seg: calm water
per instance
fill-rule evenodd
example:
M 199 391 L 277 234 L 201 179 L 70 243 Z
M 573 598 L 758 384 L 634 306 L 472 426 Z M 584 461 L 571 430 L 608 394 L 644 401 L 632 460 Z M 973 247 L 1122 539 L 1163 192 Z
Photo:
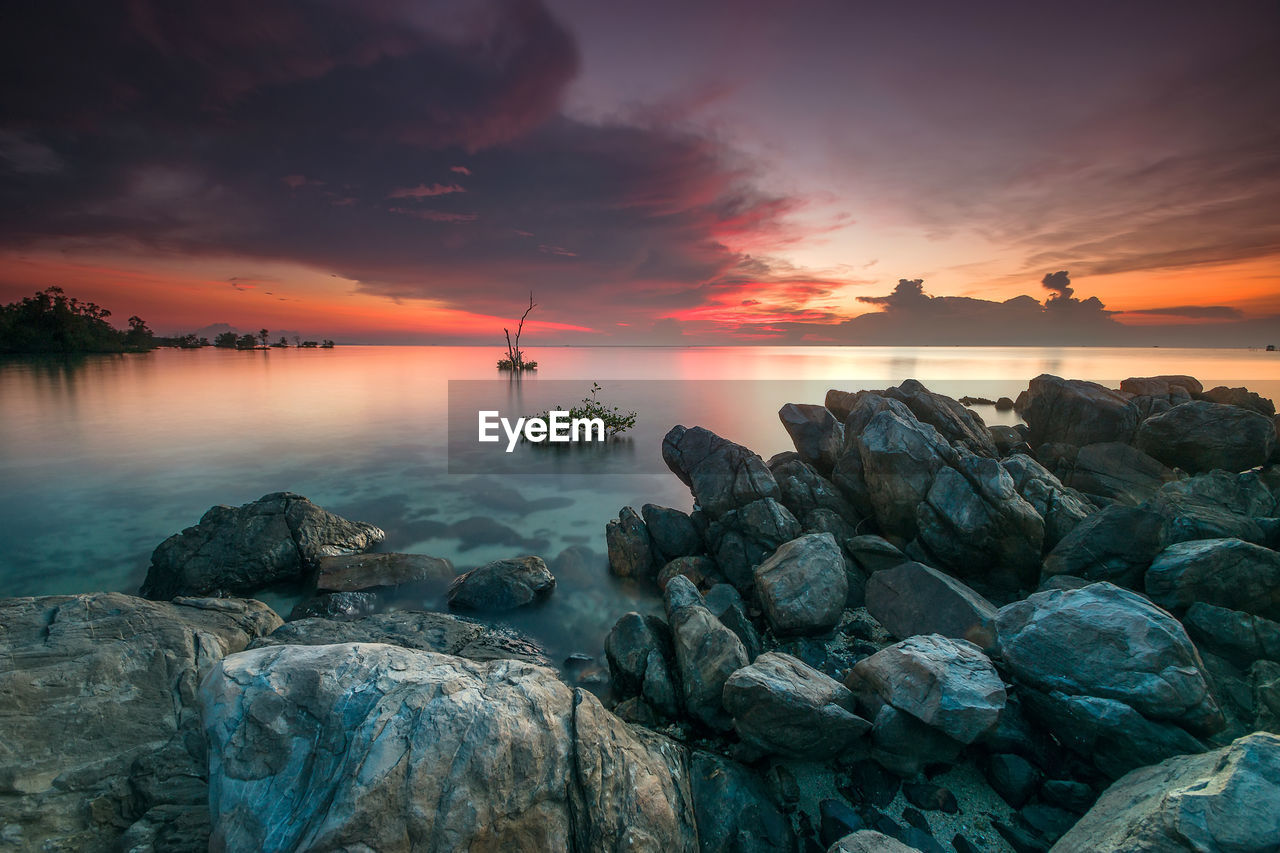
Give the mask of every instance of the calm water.
M 165 537 L 196 522 L 210 504 L 241 504 L 272 491 L 293 490 L 342 515 L 375 523 L 389 533 L 384 550 L 422 552 L 449 558 L 461 570 L 498 558 L 536 552 L 549 560 L 568 546 L 586 546 L 596 557 L 564 577 L 548 606 L 515 619 L 557 654 L 598 652 L 604 633 L 622 611 L 655 607 L 649 594 L 611 581 L 604 565 L 604 525 L 623 505 L 651 502 L 689 509 L 690 495 L 674 476 L 661 472 L 659 438 L 673 423 L 702 424 L 767 456 L 790 448 L 775 412 L 783 402 L 821 402 L 826 388 L 878 388 L 912 377 L 953 396 L 1013 396 L 1042 371 L 1114 384 L 1126 376 L 1188 372 L 1211 384 L 1245 384 L 1269 397 L 1280 397 L 1280 355 L 1246 350 L 962 348 L 553 348 L 532 352 L 542 368 L 517 386 L 501 385 L 511 414 L 534 414 L 567 389 L 602 384 L 601 399 L 640 412 L 633 439 L 612 453 L 612 473 L 475 474 L 469 464 L 448 465 L 449 380 L 496 379 L 494 347 L 342 347 L 332 350 L 178 351 L 54 361 L 0 360 L 0 590 L 11 596 L 108 590 L 135 592 L 145 574 L 151 550 Z M 293 602 L 278 592 L 264 597 L 286 612 Z M 988 423 L 1013 421 L 982 407 Z

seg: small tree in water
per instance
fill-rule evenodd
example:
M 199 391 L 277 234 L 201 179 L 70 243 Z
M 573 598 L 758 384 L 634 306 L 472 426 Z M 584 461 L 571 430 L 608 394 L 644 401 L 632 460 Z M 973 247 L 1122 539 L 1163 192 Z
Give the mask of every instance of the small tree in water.
M 525 318 L 536 307 L 531 291 L 528 309 L 522 314 L 513 343 L 511 334 L 508 329 L 504 328 L 507 342 L 507 356 L 497 362 L 497 369 L 517 372 L 535 370 L 537 366 L 537 361 L 525 361 L 523 352 L 519 347 L 520 336 Z

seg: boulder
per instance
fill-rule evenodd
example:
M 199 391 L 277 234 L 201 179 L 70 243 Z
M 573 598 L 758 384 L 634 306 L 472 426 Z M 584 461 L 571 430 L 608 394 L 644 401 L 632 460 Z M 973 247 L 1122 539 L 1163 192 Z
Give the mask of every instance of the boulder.
M 450 608 L 484 612 L 500 612 L 530 605 L 545 599 L 554 590 L 555 580 L 543 560 L 535 555 L 491 562 L 458 576 L 451 585 L 448 594 Z
M 871 757 L 877 764 L 899 777 L 906 779 L 917 776 L 928 766 L 953 762 L 963 750 L 965 745 L 915 717 L 888 704 L 882 704 L 875 713 L 871 735 Z
M 871 829 L 863 829 L 845 836 L 827 849 L 827 853 L 918 853 L 918 848 L 910 846 L 890 836 Z
M 1017 455 L 1003 460 L 1002 465 L 1012 478 L 1016 492 L 1028 502 L 1044 522 L 1044 547 L 1050 550 L 1096 509 L 1089 499 L 1074 489 L 1066 486 L 1043 466 L 1027 455 Z
M 1145 588 L 1148 596 L 1157 604 L 1174 613 L 1181 613 L 1197 602 L 1244 612 L 1270 619 L 1280 619 L 1280 553 L 1239 539 L 1228 538 L 1184 542 L 1171 545 L 1157 556 L 1145 576 Z
M 1196 378 L 1186 375 L 1162 375 L 1151 377 L 1132 377 L 1122 381 L 1120 391 L 1138 396 L 1170 397 L 1180 399 L 1189 399 L 1200 395 L 1203 391 L 1203 386 Z
M 733 510 L 763 499 L 780 497 L 778 485 L 760 457 L 746 448 L 725 439 L 703 428 L 675 426 L 665 435 L 662 447 L 663 458 L 669 469 L 690 488 L 697 503 L 714 520 Z
M 1021 431 L 1012 426 L 1002 425 L 993 425 L 988 428 L 988 432 L 1000 458 L 1005 458 L 1015 454 L 1031 455 L 1032 451 Z
M 646 523 L 629 505 L 619 511 L 618 518 L 610 520 L 606 526 L 606 541 L 610 570 L 615 576 L 645 580 L 652 579 L 656 568 L 652 542 Z
M 957 454 L 933 427 L 887 409 L 874 415 L 856 437 L 868 499 L 881 532 L 904 542 L 915 538 L 918 533 L 917 508 L 926 498 L 938 473 L 957 461 Z
M 1106 581 L 1130 587 L 1141 586 L 1143 577 L 1155 556 L 1163 550 L 1168 541 L 1167 520 L 1160 512 L 1143 506 L 1133 507 L 1116 504 L 1107 507 L 1083 520 L 1053 548 L 1044 561 L 1043 571 L 1046 576 L 1071 576 L 1093 581 Z
M 1275 497 L 1256 472 L 1231 474 L 1221 470 L 1166 484 L 1147 502 L 1147 506 L 1165 518 L 1170 542 L 1215 538 L 1238 538 L 1246 541 L 1269 546 L 1280 545 L 1280 521 L 1274 517 L 1280 512 Z
M 844 558 L 832 535 L 823 533 L 804 535 L 785 543 L 755 569 L 755 587 L 766 617 L 773 631 L 779 636 L 826 633 L 833 629 L 843 614 L 848 588 Z
M 481 662 L 387 645 L 350 643 L 324 646 L 281 646 L 247 651 L 221 661 L 199 690 L 203 721 L 209 744 L 210 804 L 215 829 L 211 850 L 334 849 L 401 851 L 548 849 L 575 851 L 618 849 L 696 851 L 697 843 L 685 749 L 660 736 L 622 723 L 587 692 L 566 687 L 549 669 L 518 661 Z
M 666 624 L 654 616 L 644 616 L 636 612 L 628 612 L 617 621 L 606 639 L 605 648 L 614 692 L 620 697 L 639 696 L 652 708 L 669 718 L 676 718 L 680 713 L 679 690 L 674 678 L 675 661 L 670 632 Z
M 644 504 L 641 511 L 655 553 L 655 558 L 665 562 L 682 557 L 696 556 L 704 551 L 701 534 L 689 515 L 679 510 L 652 504 Z
M 770 461 L 769 467 L 779 485 L 781 493 L 781 503 L 798 519 L 805 523 L 812 514 L 823 510 L 832 512 L 850 524 L 857 524 L 858 515 L 850 503 L 833 483 L 823 477 L 815 467 L 790 454 L 781 454 Z
M 545 665 L 551 664 L 542 648 L 533 640 L 511 628 L 489 625 L 453 614 L 404 610 L 381 613 L 345 621 L 322 618 L 304 618 L 286 623 L 270 633 L 258 637 L 250 643 L 249 648 L 282 645 L 326 645 L 338 643 L 378 643 L 457 656 L 479 661 L 510 659 Z
M 903 402 L 920 422 L 931 425 L 953 446 L 962 447 L 977 455 L 992 457 L 997 456 L 997 449 L 981 417 L 952 398 L 929 391 L 923 384 L 912 378 L 886 390 L 883 395 Z
M 757 774 L 734 762 L 708 752 L 699 751 L 694 753 L 690 763 L 690 780 L 697 826 L 700 853 L 790 853 L 796 849 L 796 841 L 790 822 L 781 812 L 764 783 Z
M 1238 666 L 1246 667 L 1258 658 L 1280 661 L 1280 622 L 1205 603 L 1194 603 L 1181 618 L 1189 635 L 1199 647 L 1229 660 Z
M 1150 853 L 1184 853 L 1188 851 L 1232 851 L 1236 853 L 1262 853 L 1280 848 L 1280 809 L 1269 807 L 1280 801 L 1280 736 L 1258 731 L 1233 741 L 1230 745 L 1203 754 L 1174 757 L 1153 766 L 1137 769 L 1118 780 L 1053 848 L 1056 853 L 1119 853 L 1138 849 Z
M 706 556 L 677 557 L 664 565 L 657 575 L 656 582 L 659 590 L 664 590 L 668 582 L 677 575 L 683 575 L 692 581 L 699 589 L 704 590 L 724 581 L 714 560 Z
M 755 660 L 763 650 L 763 645 L 758 631 L 748 615 L 745 604 L 735 587 L 725 582 L 713 586 L 705 593 L 704 602 L 707 607 L 723 624 L 734 632 L 742 642 L 750 660 Z
M 419 554 L 379 553 L 322 557 L 318 562 L 316 586 L 320 592 L 346 592 L 389 588 L 393 590 L 420 592 L 427 594 L 442 593 L 457 574 L 453 565 L 448 559 Z
M 867 580 L 866 605 L 868 612 L 894 636 L 901 639 L 923 634 L 937 634 L 954 639 L 966 639 L 985 651 L 994 648 L 994 622 L 997 609 L 992 603 L 957 579 L 917 562 L 905 562 L 895 567 L 876 572 Z
M 848 539 L 844 544 L 845 551 L 862 572 L 868 576 L 880 570 L 890 568 L 908 560 L 901 550 L 887 540 L 877 535 L 865 534 Z
M 971 743 L 995 725 L 1007 701 L 1004 685 L 991 662 L 978 647 L 964 640 L 955 640 L 934 634 L 912 637 L 887 647 L 857 663 L 847 679 L 847 684 L 864 704 L 874 708 L 876 698 L 962 744 Z
M 987 781 L 995 792 L 1007 803 L 1015 809 L 1020 809 L 1030 801 L 1040 784 L 1041 774 L 1031 763 L 1021 756 L 1014 754 L 1001 753 L 990 756 L 984 766 Z
M 836 389 L 829 389 L 825 394 L 824 404 L 829 411 L 843 424 L 858 397 L 861 392 L 849 392 Z
M 859 516 L 864 518 L 873 516 L 874 510 L 865 476 L 859 440 L 861 434 L 875 415 L 885 411 L 892 412 L 910 423 L 916 419 L 903 402 L 881 396 L 879 392 L 864 391 L 856 393 L 844 421 L 845 437 L 844 449 L 831 474 L 831 480 L 850 502 Z
M 1116 442 L 1103 442 L 1084 446 L 1073 456 L 1069 469 L 1060 474 L 1064 483 L 1081 492 L 1110 501 L 1136 506 L 1149 498 L 1166 483 L 1179 479 L 1179 474 L 1132 445 Z
M 1219 404 L 1230 405 L 1252 411 L 1270 418 L 1277 413 L 1273 402 L 1243 387 L 1236 387 L 1218 386 L 1197 395 L 1199 399 Z
M 117 593 L 0 600 L 0 799 L 0 836 L 15 849 L 113 851 L 124 847 L 126 838 L 153 839 L 160 847 L 178 850 L 207 849 L 210 830 L 206 764 L 196 701 L 197 686 L 221 656 L 242 650 L 253 638 L 279 627 L 281 619 L 264 604 L 252 600 L 179 598 L 171 602 L 156 602 Z
M 717 565 L 727 580 L 734 585 L 745 595 L 750 595 L 754 585 L 754 569 L 781 545 L 801 535 L 802 528 L 799 522 L 777 499 L 765 498 L 728 512 L 710 524 L 707 533 L 707 541 Z
M 386 538 L 384 532 L 370 524 L 349 521 L 319 507 L 300 495 L 283 492 L 270 494 L 239 507 L 214 506 L 205 513 L 198 524 L 166 539 L 153 551 L 151 565 L 138 594 L 154 600 L 167 600 L 179 595 L 203 595 L 252 592 L 276 583 L 301 580 L 323 557 L 354 554 L 369 550 Z
M 1249 410 L 1202 400 L 1182 404 L 1143 422 L 1137 433 L 1137 447 L 1166 465 L 1180 468 L 1194 474 L 1220 469 L 1230 472 L 1238 472 L 1267 463 L 1276 445 L 1276 429 L 1270 418 Z
M 346 620 L 357 619 L 376 613 L 381 603 L 379 597 L 376 593 L 368 591 L 356 591 L 354 592 L 329 592 L 321 593 L 299 602 L 292 609 L 288 617 L 289 621 L 312 618 L 320 618 L 330 620 Z
M 1001 608 L 996 619 L 999 651 L 1007 668 L 1019 682 L 1046 693 L 1056 692 L 1074 697 L 1093 697 L 1121 702 L 1151 720 L 1172 722 L 1198 734 L 1210 734 L 1223 728 L 1225 720 L 1211 692 L 1200 656 L 1178 621 L 1141 595 L 1108 583 L 1096 583 L 1079 589 L 1044 591 Z
M 1139 414 L 1137 408 L 1122 394 L 1091 382 L 1064 379 L 1048 374 L 1043 374 L 1030 381 L 1025 408 L 1020 412 L 1030 427 L 1028 443 L 1035 448 L 1046 442 L 1062 442 L 1080 446 L 1101 442 L 1131 442 L 1138 426 Z
M 844 685 L 792 656 L 769 651 L 759 656 L 753 663 L 734 672 L 725 683 L 723 694 L 724 707 L 732 715 L 735 729 L 744 740 L 767 752 L 798 759 L 825 760 L 844 752 L 870 730 L 872 724 L 856 715 L 855 697 Z
M 779 419 L 790 437 L 801 460 L 811 465 L 823 476 L 829 475 L 844 445 L 844 429 L 840 420 L 825 406 L 787 403 L 778 412 Z
M 1002 396 L 996 399 L 995 406 L 996 410 L 1002 412 L 1014 410 L 1015 406 L 1014 400 L 1006 396 Z
M 725 683 L 731 674 L 749 663 L 747 653 L 740 638 L 710 611 L 700 593 L 686 578 L 679 576 L 670 581 L 664 593 L 664 600 L 685 707 L 690 716 L 713 729 L 728 731 L 732 726 L 732 719 L 722 706 L 722 695 Z

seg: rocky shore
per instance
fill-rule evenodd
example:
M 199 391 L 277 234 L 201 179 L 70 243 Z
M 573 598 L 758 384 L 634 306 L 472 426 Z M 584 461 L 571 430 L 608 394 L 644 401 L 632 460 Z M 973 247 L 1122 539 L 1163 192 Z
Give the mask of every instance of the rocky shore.
M 607 686 L 574 677 L 585 661 L 555 661 L 531 638 L 493 622 L 557 595 L 557 561 L 523 554 L 458 573 L 449 561 L 426 555 L 370 553 L 386 537 L 375 525 L 343 519 L 290 492 L 211 510 L 197 524 L 159 544 L 139 596 L 105 593 L 0 600 L 0 850 L 725 851 L 1274 851 L 1280 848 L 1280 452 L 1273 404 L 1244 388 L 1208 388 L 1187 375 L 1127 379 L 1119 389 L 1041 375 L 1015 400 L 950 399 L 913 380 L 879 391 L 829 391 L 823 404 L 788 403 L 777 414 L 795 449 L 768 459 L 698 426 L 670 429 L 662 457 L 694 496 L 693 512 L 652 505 L 622 508 L 604 532 L 610 573 L 650 586 L 664 613 L 619 613 L 599 657 L 610 673 Z M 279 582 L 303 584 L 313 594 L 284 619 L 252 596 Z M 987 427 L 976 409 L 1014 407 L 1025 424 Z M 388 608 L 407 599 L 441 602 L 439 612 Z

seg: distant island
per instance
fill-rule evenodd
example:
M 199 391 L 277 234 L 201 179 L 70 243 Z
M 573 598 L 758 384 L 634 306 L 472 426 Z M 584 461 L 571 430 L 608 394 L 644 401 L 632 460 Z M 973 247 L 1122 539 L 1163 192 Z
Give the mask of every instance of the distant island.
M 127 330 L 116 329 L 108 320 L 112 312 L 94 303 L 69 297 L 61 287 L 52 286 L 29 297 L 0 307 L 0 354 L 48 354 L 145 352 L 161 347 L 192 349 L 210 346 L 229 349 L 246 350 L 291 347 L 285 335 L 272 344 L 268 329 L 262 329 L 256 334 L 239 334 L 233 329 L 217 335 L 212 342 L 194 333 L 172 337 L 157 336 L 139 315 L 130 316 Z M 292 347 L 333 349 L 334 340 L 304 340 L 295 335 Z

